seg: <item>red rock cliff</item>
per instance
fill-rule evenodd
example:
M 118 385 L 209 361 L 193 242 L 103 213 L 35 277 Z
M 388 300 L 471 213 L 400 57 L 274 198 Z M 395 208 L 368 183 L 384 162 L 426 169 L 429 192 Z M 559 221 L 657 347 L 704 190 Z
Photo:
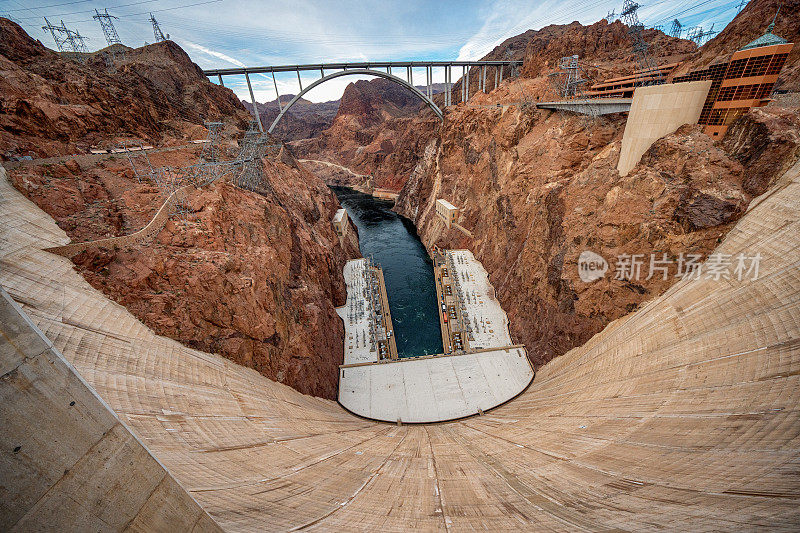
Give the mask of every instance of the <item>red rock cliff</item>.
M 0 108 L 0 161 L 28 155 L 34 158 L 87 152 L 92 145 L 111 146 L 120 138 L 135 138 L 151 144 L 171 144 L 187 138 L 203 137 L 202 121 L 225 119 L 231 132 L 246 125 L 247 113 L 232 91 L 209 82 L 200 69 L 177 44 L 167 41 L 129 50 L 107 63 L 104 53 L 84 54 L 81 61 L 51 51 L 30 37 L 16 23 L 0 18 Z
M 337 114 L 331 126 L 315 138 L 293 142 L 292 147 L 299 157 L 337 163 L 353 170 L 358 174 L 374 176 L 372 186 L 399 190 L 415 164 L 428 139 L 432 137 L 439 123 L 435 115 L 409 90 L 393 82 L 379 78 L 371 81 L 362 80 L 348 85 L 342 97 Z M 335 168 L 317 166 L 320 175 L 332 182 L 350 181 L 350 185 L 364 185 L 364 179 L 343 173 Z
M 222 181 L 190 194 L 185 216 L 171 219 L 152 241 L 118 249 L 91 248 L 72 259 L 89 282 L 122 305 L 158 333 L 203 350 L 218 353 L 304 392 L 332 399 L 337 398 L 338 366 L 343 360 L 343 326 L 333 307 L 346 303 L 342 269 L 347 258 L 359 256 L 355 228 L 342 246 L 330 222 L 340 204 L 323 182 L 303 169 L 285 149 L 263 161 L 263 181 L 248 191 Z M 134 136 L 160 144 L 179 144 L 187 136 L 203 134 L 203 119 L 223 119 L 227 125 L 221 157 L 235 141 L 229 134 L 245 123 L 248 115 L 231 91 L 210 83 L 177 45 L 168 41 L 128 52 L 109 69 L 101 58 L 88 55 L 83 63 L 61 57 L 25 35 L 17 25 L 0 19 L 0 99 L 0 152 L 19 155 L 30 148 L 38 155 L 73 154 L 96 142 L 113 142 L 114 138 Z M 75 242 L 130 234 L 145 226 L 165 200 L 162 191 L 148 179 L 137 180 L 125 157 L 79 155 L 25 163 L 8 172 L 13 184 L 56 220 Z M 198 161 L 199 144 L 168 151 L 154 151 L 148 154 L 153 167 L 181 167 Z
M 354 228 L 343 248 L 330 223 L 340 204 L 325 184 L 284 155 L 283 160 L 264 159 L 264 182 L 253 193 L 221 181 L 190 196 L 186 218 L 172 218 L 153 241 L 118 250 L 91 249 L 72 258 L 88 282 L 128 309 L 153 330 L 195 348 L 219 354 L 306 393 L 333 399 L 337 396 L 338 366 L 343 360 L 343 326 L 333 307 L 345 303 L 346 295 L 342 272 L 346 259 L 359 256 Z M 137 183 L 124 161 L 111 160 L 82 166 L 73 160 L 62 164 L 25 166 L 9 172 L 15 185 L 57 221 L 74 240 L 83 241 L 132 232 L 146 224 L 164 199 L 150 183 Z M 180 153 L 151 154 L 155 165 L 179 162 Z
M 585 342 L 612 321 L 666 290 L 676 279 L 676 263 L 665 281 L 658 275 L 647 281 L 650 254 L 666 254 L 675 262 L 679 253 L 708 255 L 747 207 L 754 195 L 764 193 L 783 169 L 800 155 L 800 114 L 797 108 L 756 110 L 735 127 L 724 145 L 716 144 L 696 126 L 686 126 L 656 142 L 630 174 L 622 179 L 616 170 L 625 116 L 594 118 L 515 108 L 497 109 L 459 106 L 449 110 L 438 138 L 433 140 L 401 193 L 396 209 L 413 220 L 425 245 L 471 249 L 487 269 L 509 320 L 514 339 L 525 344 L 537 366 Z M 584 249 L 600 254 L 612 264 L 606 277 L 590 284 L 578 277 L 578 257 Z M 456 229 L 447 229 L 435 213 L 435 200 L 442 197 L 464 210 L 461 224 L 474 234 L 472 240 Z M 647 260 L 639 280 L 614 280 L 614 268 L 620 254 L 642 254 Z

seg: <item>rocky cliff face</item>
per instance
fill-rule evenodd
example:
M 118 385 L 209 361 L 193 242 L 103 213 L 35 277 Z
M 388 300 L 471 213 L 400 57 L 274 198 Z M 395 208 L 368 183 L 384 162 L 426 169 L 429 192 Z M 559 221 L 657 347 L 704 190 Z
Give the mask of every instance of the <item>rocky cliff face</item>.
M 300 98 L 285 114 L 273 132 L 275 136 L 285 141 L 304 139 L 318 135 L 332 124 L 337 112 L 339 104 L 339 100 L 317 103 Z M 280 112 L 280 108 L 277 99 L 272 101 L 258 104 L 260 117 L 264 128 L 268 129 Z M 281 107 L 287 105 L 295 95 L 289 94 L 280 96 Z M 252 114 L 252 105 L 248 102 L 242 102 L 246 109 Z
M 292 149 L 299 157 L 333 162 L 354 170 L 358 174 L 373 176 L 372 186 L 399 190 L 408 174 L 413 168 L 427 140 L 434 135 L 439 121 L 412 92 L 393 82 L 381 78 L 369 81 L 362 80 L 348 85 L 340 102 L 339 109 L 331 127 L 312 139 L 292 143 Z M 365 185 L 353 176 L 346 176 L 334 167 L 318 167 L 322 177 L 328 178 L 332 184 L 343 177 L 351 181 L 350 185 Z
M 72 258 L 76 266 L 91 284 L 124 306 L 156 332 L 205 351 L 216 352 L 304 392 L 333 399 L 337 396 L 338 366 L 343 360 L 343 327 L 333 305 L 344 305 L 346 296 L 342 273 L 346 259 L 359 256 L 355 227 L 346 242 L 340 243 L 331 222 L 339 203 L 324 183 L 301 167 L 286 149 L 281 149 L 262 161 L 264 179 L 246 191 L 221 180 L 189 195 L 183 216 L 173 217 L 152 241 L 117 249 L 90 249 Z M 49 51 L 9 21 L 0 22 L 0 156 L 76 154 L 94 144 L 134 138 L 156 145 L 180 145 L 148 154 L 152 166 L 179 168 L 198 161 L 201 145 L 184 146 L 186 137 L 205 136 L 204 119 L 224 120 L 221 159 L 233 157 L 236 141 L 230 134 L 246 124 L 248 113 L 230 90 L 211 84 L 178 46 L 168 41 L 127 52 L 108 66 L 100 55 L 88 55 L 80 62 Z M 125 157 L 81 155 L 24 163 L 8 173 L 14 185 L 54 218 L 76 243 L 132 233 L 148 224 L 164 201 L 167 193 L 149 178 L 137 179 Z M 140 171 L 147 168 L 139 158 Z
M 264 181 L 251 192 L 222 182 L 190 194 L 187 215 L 171 219 L 153 241 L 116 250 L 91 249 L 72 258 L 86 279 L 158 333 L 199 349 L 219 354 L 303 392 L 332 399 L 337 397 L 338 366 L 343 360 L 343 327 L 333 308 L 346 302 L 342 271 L 346 259 L 359 256 L 355 228 L 342 247 L 330 223 L 339 204 L 334 195 L 319 179 L 305 171 L 286 153 L 279 159 L 264 159 Z M 49 166 L 25 166 L 9 172 L 14 185 L 51 215 L 75 242 L 134 232 L 147 223 L 164 199 L 155 186 L 135 181 L 125 161 L 113 160 L 82 166 L 74 160 Z M 176 164 L 188 154 L 175 152 L 150 155 L 154 165 Z
M 18 25 L 0 17 L 0 103 L 0 161 L 22 156 L 43 157 L 87 152 L 91 146 L 109 147 L 124 139 L 162 145 L 179 143 L 185 139 L 204 136 L 203 121 L 225 119 L 229 134 L 246 125 L 247 114 L 233 92 L 209 82 L 184 51 L 173 42 L 167 41 L 127 51 L 111 60 L 101 53 L 83 55 L 81 61 L 58 54 L 29 37 Z
M 753 197 L 767 189 L 785 166 L 797 159 L 800 142 L 797 134 L 800 117 L 797 108 L 756 110 L 739 123 L 724 144 L 716 144 L 696 126 L 686 126 L 656 142 L 629 176 L 621 178 L 616 170 L 625 116 L 591 118 L 511 107 L 498 109 L 460 106 L 449 111 L 439 137 L 433 140 L 403 189 L 396 208 L 415 222 L 424 245 L 471 249 L 488 270 L 499 299 L 508 314 L 513 338 L 527 345 L 532 359 L 537 366 L 583 343 L 611 322 L 667 289 L 676 279 L 678 254 L 709 254 L 744 211 Z M 588 284 L 580 279 L 577 260 L 584 250 L 595 252 L 609 261 L 609 270 L 603 278 Z M 474 234 L 472 240 L 456 229 L 447 229 L 435 213 L 435 200 L 442 197 L 464 210 L 460 223 Z M 624 255 L 640 254 L 643 265 L 638 279 L 614 279 Z M 648 280 L 650 253 L 661 259 L 665 253 L 671 262 L 667 279 L 658 271 Z

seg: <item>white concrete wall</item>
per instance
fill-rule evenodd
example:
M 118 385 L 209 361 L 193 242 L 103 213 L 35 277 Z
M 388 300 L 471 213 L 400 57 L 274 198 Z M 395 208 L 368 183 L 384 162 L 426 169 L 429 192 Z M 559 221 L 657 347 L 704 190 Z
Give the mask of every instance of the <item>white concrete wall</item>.
M 351 412 L 374 420 L 413 423 L 446 421 L 476 414 L 480 411 L 486 411 L 509 400 L 524 390 L 534 377 L 533 371 L 524 348 L 510 348 L 485 352 L 404 360 L 341 368 L 340 373 L 339 402 Z
M 220 531 L 219 527 L 121 422 L 5 292 L 0 290 L 0 530 L 31 531 Z
M 703 81 L 669 84 L 636 88 L 624 133 L 618 166 L 618 170 L 623 177 L 637 165 L 643 155 L 657 139 L 673 132 L 682 125 L 697 123 L 704 103 L 711 85 L 711 80 Z

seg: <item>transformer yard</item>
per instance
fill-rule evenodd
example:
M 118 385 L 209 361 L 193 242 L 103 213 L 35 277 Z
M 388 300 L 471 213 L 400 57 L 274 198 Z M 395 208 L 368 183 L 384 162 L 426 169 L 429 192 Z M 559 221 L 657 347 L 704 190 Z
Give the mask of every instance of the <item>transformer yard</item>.
M 344 269 L 344 277 L 349 291 L 345 306 L 338 308 L 337 312 L 344 322 L 346 334 L 345 339 L 345 364 L 394 360 L 398 358 L 396 345 L 382 270 L 368 258 L 348 261 Z

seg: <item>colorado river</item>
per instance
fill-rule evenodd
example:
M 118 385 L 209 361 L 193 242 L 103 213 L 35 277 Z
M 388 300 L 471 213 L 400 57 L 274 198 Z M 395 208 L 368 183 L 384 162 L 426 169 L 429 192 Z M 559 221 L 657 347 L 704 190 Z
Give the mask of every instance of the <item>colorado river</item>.
M 371 256 L 383 269 L 399 357 L 442 353 L 442 347 L 432 263 L 411 222 L 391 210 L 392 203 L 378 200 L 370 196 L 345 187 L 332 187 L 339 200 L 358 229 L 361 253 L 365 256 Z

